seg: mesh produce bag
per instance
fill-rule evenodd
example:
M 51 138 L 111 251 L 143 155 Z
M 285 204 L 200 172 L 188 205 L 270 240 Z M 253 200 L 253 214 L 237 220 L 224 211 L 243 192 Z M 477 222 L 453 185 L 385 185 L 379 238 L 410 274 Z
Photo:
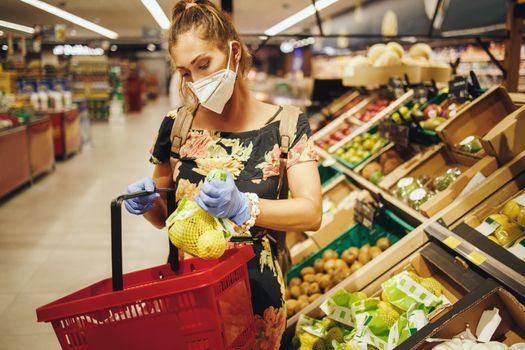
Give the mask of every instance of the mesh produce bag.
M 226 248 L 229 239 L 234 231 L 233 225 L 229 220 L 217 218 L 201 209 L 194 200 L 185 198 L 180 201 L 176 211 L 167 219 L 166 224 L 171 242 L 177 247 L 195 256 L 205 259 L 216 259 L 222 256 Z M 214 171 L 208 177 L 206 181 L 226 179 L 223 171 Z

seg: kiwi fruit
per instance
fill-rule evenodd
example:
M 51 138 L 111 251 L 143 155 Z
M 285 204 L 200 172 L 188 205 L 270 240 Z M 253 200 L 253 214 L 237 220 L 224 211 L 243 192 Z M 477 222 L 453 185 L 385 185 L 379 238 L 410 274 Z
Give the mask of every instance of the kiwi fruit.
M 365 250 L 362 250 L 359 254 L 357 259 L 359 260 L 357 261 L 364 265 L 370 261 L 370 256 L 369 251 Z
M 328 273 L 332 270 L 335 269 L 336 260 L 334 259 L 329 259 L 331 260 L 327 260 L 324 265 L 324 271 Z
M 308 295 L 318 294 L 320 292 L 320 288 L 318 283 L 315 282 L 310 284 L 308 292 Z
M 383 237 L 379 239 L 378 239 L 376 243 L 376 246 L 380 248 L 383 251 L 389 248 L 390 246 L 390 242 L 388 238 L 387 237 Z
M 299 286 L 295 285 L 290 288 L 290 293 L 292 298 L 297 298 L 302 295 L 301 288 Z
M 348 265 L 350 266 L 356 259 L 356 255 L 352 254 L 349 250 L 345 250 L 342 254 L 341 257 L 344 262 Z
M 308 274 L 303 276 L 303 280 L 308 283 L 310 283 L 315 282 L 316 278 L 315 275 L 311 274 Z
M 322 296 L 321 294 L 317 293 L 316 294 L 312 294 L 308 299 L 309 303 L 312 303 L 313 302 Z
M 363 264 L 358 261 L 357 261 L 353 263 L 350 269 L 351 273 L 354 273 L 355 272 L 364 266 Z
M 299 303 L 297 300 L 291 299 L 285 302 L 286 307 L 287 315 L 288 318 L 293 316 L 296 313 L 297 307 Z
M 301 291 L 301 293 L 305 295 L 306 294 L 308 294 L 308 290 L 309 290 L 310 283 L 306 282 L 303 282 L 300 287 Z
M 329 289 L 329 287 L 332 283 L 330 276 L 326 275 L 324 275 L 319 281 L 319 286 L 324 290 Z
M 289 281 L 289 286 L 290 288 L 294 286 L 299 286 L 302 282 L 301 278 L 295 277 L 293 278 Z
M 375 246 L 374 246 L 372 247 L 371 247 L 369 252 L 371 259 L 374 259 L 382 253 L 382 251 L 379 247 Z
M 350 248 L 346 250 L 351 254 L 357 257 L 359 253 L 359 248 L 355 247 L 350 247 Z
M 314 262 L 313 266 L 316 272 L 323 272 L 324 268 L 324 262 L 326 262 L 322 259 L 316 259 Z

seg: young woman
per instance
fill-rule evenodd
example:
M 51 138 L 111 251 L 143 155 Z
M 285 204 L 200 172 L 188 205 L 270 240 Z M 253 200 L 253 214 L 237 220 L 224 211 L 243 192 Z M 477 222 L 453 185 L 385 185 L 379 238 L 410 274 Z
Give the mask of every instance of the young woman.
M 275 258 L 276 248 L 263 233 L 270 231 L 302 231 L 319 229 L 322 214 L 320 183 L 317 168 L 317 157 L 312 144 L 308 122 L 305 116 L 299 116 L 296 134 L 288 154 L 287 175 L 292 199 L 278 200 L 279 157 L 280 153 L 279 123 L 282 107 L 263 103 L 252 97 L 243 78 L 250 67 L 251 57 L 241 40 L 230 18 L 208 0 L 181 0 L 174 6 L 169 37 L 169 50 L 174 65 L 182 78 L 181 93 L 194 112 L 193 124 L 185 144 L 181 147 L 175 169 L 170 166 L 171 146 L 170 136 L 177 112 L 169 113 L 162 122 L 157 139 L 151 151 L 151 161 L 155 166 L 153 176 L 128 186 L 129 193 L 141 190 L 153 191 L 155 187 L 176 187 L 176 202 L 185 197 L 194 198 L 203 209 L 216 216 L 229 218 L 239 226 L 251 226 L 250 233 L 262 239 L 255 240 L 253 246 L 256 256 L 248 264 L 252 295 L 252 303 L 257 322 L 257 337 L 254 349 L 278 349 L 286 322 L 286 311 L 284 307 L 284 283 L 280 268 Z M 168 215 L 165 195 L 153 194 L 147 197 L 126 201 L 125 206 L 132 213 L 143 216 L 158 228 L 163 228 Z M 206 176 L 212 169 L 225 169 L 230 173 L 226 182 L 216 181 L 202 185 Z M 219 87 L 213 82 L 222 81 Z

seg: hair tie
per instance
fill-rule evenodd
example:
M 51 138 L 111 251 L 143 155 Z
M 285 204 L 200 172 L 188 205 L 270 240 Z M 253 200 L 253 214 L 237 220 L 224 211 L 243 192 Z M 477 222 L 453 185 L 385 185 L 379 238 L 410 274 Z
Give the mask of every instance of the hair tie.
M 185 7 L 185 10 L 187 10 L 192 7 L 197 6 L 197 3 L 193 2 L 191 3 L 187 3 Z

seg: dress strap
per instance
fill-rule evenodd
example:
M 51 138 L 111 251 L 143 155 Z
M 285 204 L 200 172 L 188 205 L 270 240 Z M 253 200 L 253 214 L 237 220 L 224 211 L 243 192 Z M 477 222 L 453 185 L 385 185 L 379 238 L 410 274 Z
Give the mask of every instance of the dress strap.
M 275 114 L 264 124 L 267 125 L 274 121 L 275 119 L 283 109 L 282 105 L 281 107 L 280 105 L 279 108 Z

